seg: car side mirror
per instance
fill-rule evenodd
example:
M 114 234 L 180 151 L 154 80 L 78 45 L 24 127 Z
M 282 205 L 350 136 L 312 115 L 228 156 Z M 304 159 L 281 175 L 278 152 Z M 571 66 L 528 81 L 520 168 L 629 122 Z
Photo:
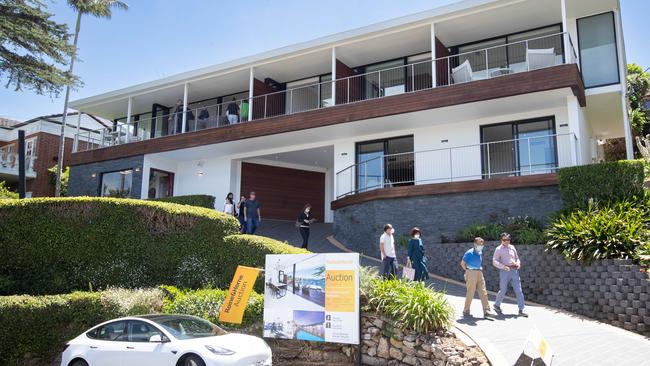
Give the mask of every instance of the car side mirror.
M 157 335 L 152 335 L 149 340 L 149 342 L 156 343 L 162 343 L 163 341 L 162 336 L 159 334 L 155 334 Z

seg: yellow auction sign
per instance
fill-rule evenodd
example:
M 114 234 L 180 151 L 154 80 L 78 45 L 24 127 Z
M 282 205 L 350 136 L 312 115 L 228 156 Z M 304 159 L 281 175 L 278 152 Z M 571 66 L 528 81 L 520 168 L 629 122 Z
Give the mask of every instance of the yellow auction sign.
M 260 270 L 260 269 L 249 267 L 239 265 L 237 268 L 229 289 L 228 294 L 220 310 L 219 320 L 222 322 L 241 324 L 242 322 L 244 311 L 247 305 L 249 297 Z

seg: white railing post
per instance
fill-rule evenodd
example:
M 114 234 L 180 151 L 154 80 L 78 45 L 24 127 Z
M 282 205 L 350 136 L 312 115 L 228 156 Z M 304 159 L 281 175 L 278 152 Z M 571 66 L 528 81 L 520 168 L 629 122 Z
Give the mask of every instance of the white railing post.
M 83 113 L 79 110 L 78 113 L 77 123 L 76 136 L 73 147 L 73 151 L 75 152 L 78 151 L 78 137 L 80 133 L 80 129 L 81 119 Z
M 264 117 L 266 120 L 267 116 L 268 102 L 268 96 L 269 95 L 265 94 L 264 99 Z
M 131 122 L 132 106 L 132 98 L 130 95 L 128 98 L 127 114 L 127 118 L 126 122 L 127 126 L 129 126 Z M 126 142 L 130 142 L 130 138 L 127 130 Z
M 293 89 L 290 89 L 290 99 L 289 110 L 289 114 L 292 114 L 293 112 Z
M 336 105 L 336 81 L 337 77 L 336 68 L 336 48 L 334 47 L 332 48 L 331 57 L 331 76 L 332 84 L 331 89 L 332 105 Z
M 529 174 L 532 174 L 532 159 L 531 152 L 530 137 L 528 137 L 527 140 L 528 155 L 529 165 Z
M 529 71 L 530 71 L 530 66 L 529 57 L 527 56 L 526 59 L 526 70 Z M 526 55 L 529 55 L 528 54 L 529 47 L 528 43 L 528 40 L 526 40 L 525 43 L 525 51 Z
M 380 98 L 382 95 L 381 78 L 381 70 L 379 70 L 378 73 L 378 92 Z
M 187 113 L 188 93 L 188 83 L 184 83 L 183 107 L 182 112 L 183 110 L 181 131 L 178 133 L 183 133 L 186 131 L 187 117 Z
M 453 163 L 452 154 L 452 150 L 453 149 L 449 148 L 449 155 L 450 173 L 450 182 L 453 182 Z
M 349 105 L 350 101 L 350 87 L 349 83 L 350 81 L 350 77 L 348 77 L 347 79 L 346 77 L 347 87 L 347 102 Z
M 254 96 L 253 98 L 254 92 L 254 70 L 252 66 L 249 71 L 249 102 L 248 109 L 249 107 L 248 116 L 248 121 L 252 121 L 253 119 L 253 110 Z M 264 107 L 266 110 L 266 103 Z
M 485 61 L 486 75 L 486 79 L 488 79 L 490 78 L 489 71 L 489 64 L 488 55 L 488 51 L 486 48 L 485 53 Z
M 431 23 L 430 27 L 431 43 L 431 56 L 432 62 L 431 66 L 432 66 L 431 80 L 432 84 L 432 88 L 435 88 L 437 85 L 437 80 L 436 59 L 437 56 L 436 51 L 436 45 L 435 24 Z
M 384 188 L 386 179 L 385 174 L 385 172 L 386 156 L 384 155 L 383 154 L 380 160 L 381 165 L 380 168 L 380 177 L 381 181 L 380 186 L 382 188 Z
M 411 64 L 411 83 L 412 83 L 411 87 L 411 91 L 416 91 L 415 82 L 415 72 L 414 68 L 415 64 Z

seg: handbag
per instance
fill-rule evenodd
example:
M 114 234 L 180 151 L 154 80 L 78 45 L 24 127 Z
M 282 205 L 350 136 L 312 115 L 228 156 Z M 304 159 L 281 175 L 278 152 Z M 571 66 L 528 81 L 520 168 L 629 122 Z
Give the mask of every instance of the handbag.
M 403 267 L 402 278 L 410 280 L 414 280 L 415 274 L 415 269 L 411 267 L 410 259 L 407 263 L 407 265 Z

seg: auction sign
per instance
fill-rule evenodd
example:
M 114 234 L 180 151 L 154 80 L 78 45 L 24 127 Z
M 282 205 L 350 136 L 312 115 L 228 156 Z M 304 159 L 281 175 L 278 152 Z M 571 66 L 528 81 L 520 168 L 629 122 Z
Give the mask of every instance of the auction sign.
M 265 266 L 264 337 L 351 344 L 359 344 L 359 255 L 355 253 L 315 253 L 313 254 L 279 255 L 267 255 Z

